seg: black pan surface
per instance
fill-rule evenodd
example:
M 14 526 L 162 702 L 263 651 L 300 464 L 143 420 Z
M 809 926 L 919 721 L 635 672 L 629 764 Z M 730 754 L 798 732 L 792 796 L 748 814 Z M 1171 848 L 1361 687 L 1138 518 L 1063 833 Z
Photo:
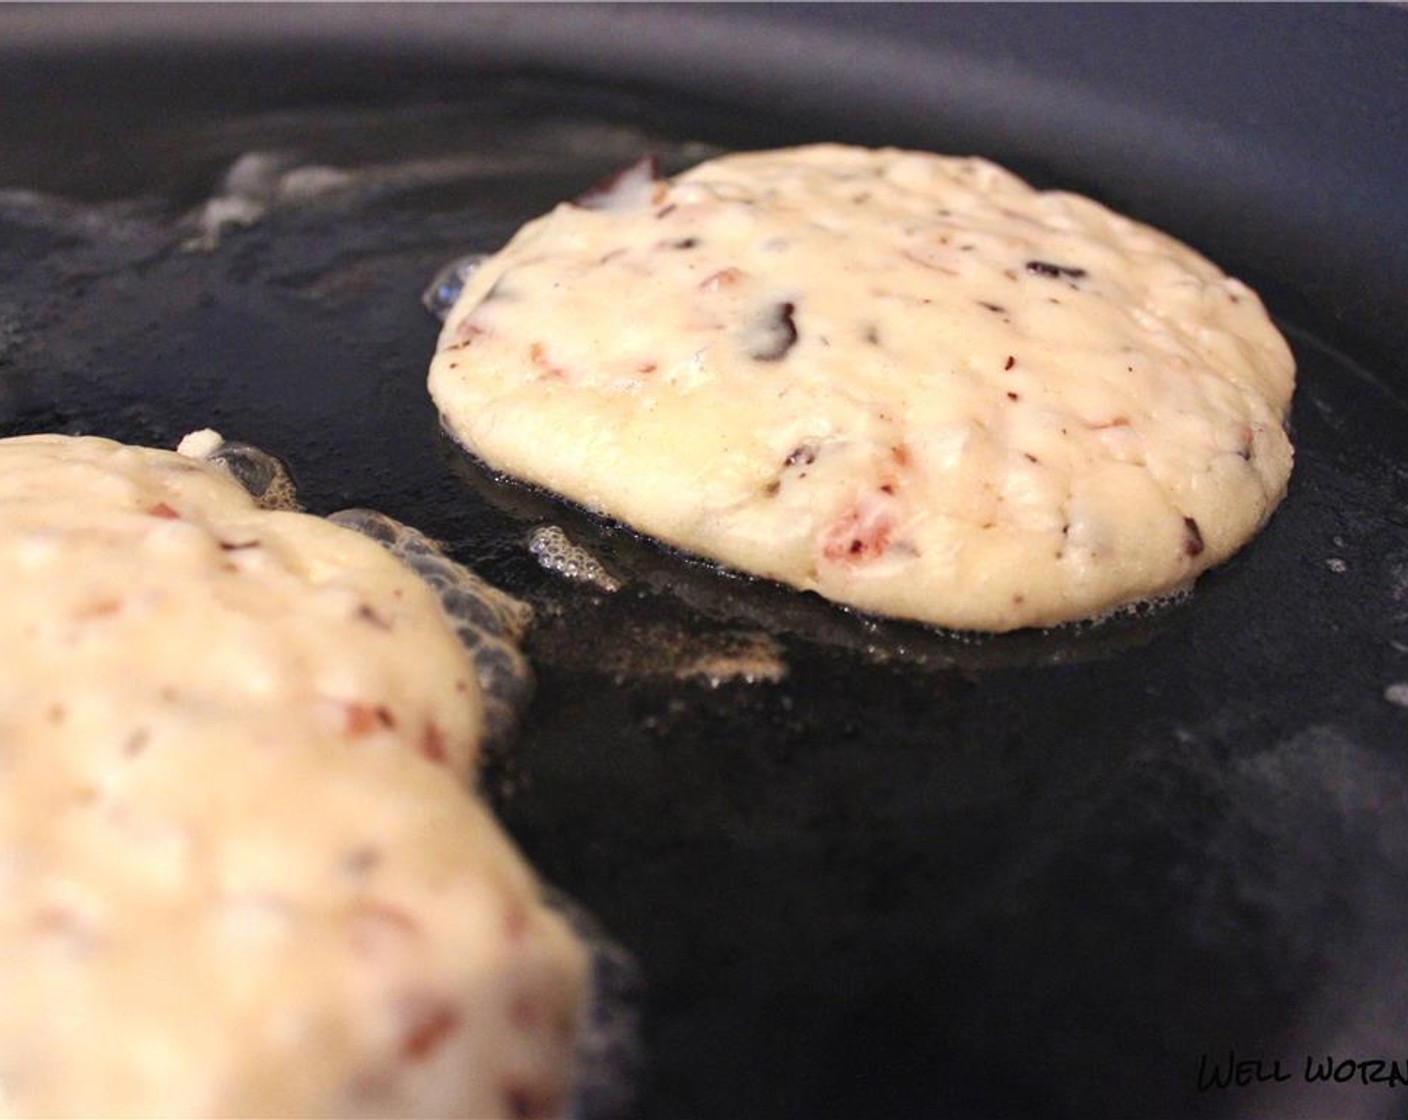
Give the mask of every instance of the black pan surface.
M 284 456 L 314 512 L 365 504 L 415 524 L 536 607 L 537 697 L 516 746 L 494 760 L 486 783 L 508 826 L 545 877 L 584 904 L 640 962 L 646 1059 L 634 1114 L 642 1118 L 1408 1116 L 1408 203 L 1408 13 L 1392 7 L 204 7 L 0 8 L 0 434 L 61 429 L 165 446 L 206 425 Z M 716 151 L 823 139 L 987 154 L 1044 185 L 1079 189 L 1183 237 L 1262 291 L 1300 361 L 1292 492 L 1262 537 L 1182 602 L 1092 628 L 969 640 L 860 617 L 686 560 L 475 466 L 442 437 L 422 383 L 437 328 L 418 297 L 447 260 L 498 246 L 518 224 L 647 150 L 677 168 Z M 625 584 L 610 594 L 542 570 L 525 546 L 531 528 L 551 522 L 590 548 Z M 693 670 L 743 650 L 786 670 L 781 680 L 709 679 Z M 250 223 L 211 232 L 209 202 L 234 193 Z

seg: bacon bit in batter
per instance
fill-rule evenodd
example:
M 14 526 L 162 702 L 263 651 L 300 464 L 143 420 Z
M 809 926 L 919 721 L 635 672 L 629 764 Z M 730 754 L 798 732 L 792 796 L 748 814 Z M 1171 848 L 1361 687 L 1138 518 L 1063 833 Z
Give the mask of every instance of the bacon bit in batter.
M 1253 458 L 1254 434 L 1251 426 L 1243 424 L 1240 432 L 1242 444 L 1239 449 L 1238 453 L 1243 460 L 1249 462 Z
M 456 328 L 455 337 L 459 346 L 467 346 L 475 339 L 488 333 L 486 329 L 474 321 L 473 313 L 460 321 Z
M 891 452 L 892 457 L 897 466 L 901 468 L 906 468 L 911 464 L 912 460 L 909 450 L 905 444 L 901 443 L 892 447 Z
M 363 956 L 373 956 L 409 938 L 419 937 L 422 932 L 421 924 L 409 913 L 403 909 L 375 899 L 359 898 L 352 905 L 349 916 L 348 931 L 353 950 Z
M 676 250 L 688 250 L 697 247 L 700 243 L 699 239 L 695 237 L 688 237 L 680 239 L 660 243 L 664 247 Z
M 1005 371 L 1010 371 L 1015 366 L 1016 362 L 1015 356 L 1009 355 L 1007 357 L 1003 367 Z
M 256 548 L 260 547 L 261 542 L 255 538 L 251 540 L 239 542 L 230 542 L 222 540 L 218 541 L 219 548 L 223 551 L 238 551 Z
M 394 716 L 390 709 L 384 705 L 372 705 L 361 702 L 344 702 L 344 729 L 346 734 L 354 738 L 360 737 L 371 733 L 379 728 L 392 728 L 395 724 Z
M 660 178 L 658 162 L 655 156 L 647 155 L 609 174 L 577 197 L 573 202 L 579 209 L 602 211 L 619 211 L 650 202 L 660 201 L 666 188 Z
M 737 268 L 728 267 L 715 272 L 698 284 L 700 289 L 707 292 L 716 292 L 734 285 L 741 279 L 742 274 Z
M 547 358 L 545 345 L 540 342 L 533 342 L 529 349 L 529 357 L 532 362 L 544 370 L 543 376 L 560 379 L 565 378 L 565 373 L 561 368 L 550 363 Z
M 420 932 L 421 924 L 405 910 L 377 899 L 363 897 L 356 900 L 352 907 L 352 913 L 354 918 L 365 918 L 400 928 L 410 932 Z
M 442 1000 L 418 998 L 404 1002 L 399 1011 L 408 1024 L 399 1050 L 404 1060 L 418 1062 L 430 1058 L 450 1036 L 458 1030 L 463 1020 L 459 1012 L 452 1004 Z
M 1020 395 L 1014 391 L 1007 391 L 1006 395 L 1009 400 L 1016 402 L 1020 400 Z
M 368 604 L 360 604 L 357 611 L 357 617 L 378 629 L 388 631 L 392 630 L 392 625 Z
M 1185 517 L 1183 521 L 1185 532 L 1183 548 L 1185 554 L 1190 557 L 1196 557 L 1204 551 L 1205 545 L 1199 526 L 1195 519 L 1190 517 Z
M 659 366 L 654 362 L 646 362 L 637 365 L 637 371 L 642 374 L 647 374 L 655 372 Z
M 150 507 L 145 511 L 148 515 L 165 519 L 181 519 L 181 514 L 163 500 Z
M 876 559 L 885 554 L 890 545 L 895 523 L 892 499 L 887 494 L 883 497 L 872 496 L 861 499 L 850 512 L 828 530 L 823 538 L 822 551 L 825 558 L 833 562 L 861 562 Z
M 120 611 L 123 604 L 122 600 L 109 598 L 93 602 L 80 609 L 76 612 L 78 618 L 85 619 L 109 616 Z
M 444 765 L 448 760 L 443 734 L 437 724 L 431 721 L 426 726 L 422 736 L 420 748 L 422 755 L 434 763 Z

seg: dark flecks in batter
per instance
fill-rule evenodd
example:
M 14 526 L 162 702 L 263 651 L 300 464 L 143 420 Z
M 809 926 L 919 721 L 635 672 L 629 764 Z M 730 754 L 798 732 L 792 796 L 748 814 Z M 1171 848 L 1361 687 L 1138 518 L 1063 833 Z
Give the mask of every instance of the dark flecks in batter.
M 368 604 L 360 604 L 357 611 L 357 617 L 378 629 L 388 631 L 392 629 L 391 624 Z
M 1028 273 L 1049 278 L 1058 278 L 1079 279 L 1087 276 L 1087 271 L 1083 268 L 1058 264 L 1040 260 L 1028 260 L 1025 266 Z
M 609 174 L 574 199 L 574 205 L 587 210 L 611 209 L 619 203 L 621 194 L 636 183 L 660 181 L 659 165 L 655 156 L 647 155 Z
M 420 745 L 420 753 L 431 762 L 442 765 L 446 763 L 448 759 L 443 734 L 437 724 L 432 721 L 425 726 Z
M 417 1006 L 407 1009 L 408 1028 L 401 1041 L 401 1057 L 410 1062 L 418 1062 L 429 1058 L 460 1027 L 461 1017 L 457 1009 L 448 1003 L 428 1001 L 425 1006 Z
M 1016 363 L 1015 356 L 1009 355 L 1006 359 L 1003 367 L 1005 371 L 1010 371 Z
M 1183 521 L 1185 532 L 1183 547 L 1184 553 L 1190 557 L 1196 557 L 1204 551 L 1205 545 L 1199 526 L 1195 519 L 1191 517 L 1184 517 Z
M 794 319 L 795 305 L 791 300 L 774 305 L 760 318 L 750 336 L 749 356 L 758 361 L 773 362 L 782 360 L 798 340 L 798 332 Z
M 806 466 L 815 462 L 817 455 L 817 447 L 812 444 L 802 444 L 795 448 L 787 457 L 784 462 L 786 467 Z

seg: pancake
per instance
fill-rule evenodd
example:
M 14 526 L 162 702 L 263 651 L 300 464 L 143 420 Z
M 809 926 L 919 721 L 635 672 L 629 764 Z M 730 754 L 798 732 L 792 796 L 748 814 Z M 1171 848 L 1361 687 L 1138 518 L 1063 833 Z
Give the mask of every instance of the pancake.
M 215 462 L 89 438 L 30 436 L 0 442 L 0 869 L 0 1115 L 551 1117 L 566 1110 L 587 983 L 587 952 L 479 799 L 471 794 L 487 710 L 472 662 L 433 590 L 373 539 L 320 518 L 261 506 Z
M 962 630 L 1000 631 L 1070 622 L 1179 592 L 1252 539 L 1285 494 L 1293 454 L 1285 429 L 1294 383 L 1294 359 L 1256 295 L 1188 247 L 1078 195 L 1039 191 L 983 159 L 823 145 L 721 157 L 665 182 L 645 162 L 529 224 L 473 273 L 444 323 L 428 386 L 450 434 L 493 469 L 547 489 L 676 548 L 864 611 Z

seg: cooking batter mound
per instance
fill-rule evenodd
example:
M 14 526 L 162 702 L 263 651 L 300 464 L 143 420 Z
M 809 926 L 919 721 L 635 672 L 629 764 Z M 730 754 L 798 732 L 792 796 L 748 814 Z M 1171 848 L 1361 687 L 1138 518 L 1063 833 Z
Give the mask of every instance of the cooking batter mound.
M 661 182 L 644 163 L 528 225 L 472 275 L 447 320 L 430 373 L 430 390 L 451 433 L 493 468 L 546 487 L 672 545 L 864 610 L 959 629 L 998 631 L 1077 620 L 1179 591 L 1253 537 L 1284 495 L 1293 457 L 1284 428 L 1294 384 L 1294 359 L 1253 292 L 1177 241 L 1073 194 L 1039 191 L 983 160 L 824 145 L 723 157 Z
M 42 436 L 0 440 L 0 1026 L 0 1116 L 542 1116 L 563 1110 L 584 994 L 586 954 L 484 807 L 470 794 L 484 710 L 473 667 L 432 591 L 375 541 L 302 513 L 262 509 L 221 468 L 202 460 L 95 439 Z

